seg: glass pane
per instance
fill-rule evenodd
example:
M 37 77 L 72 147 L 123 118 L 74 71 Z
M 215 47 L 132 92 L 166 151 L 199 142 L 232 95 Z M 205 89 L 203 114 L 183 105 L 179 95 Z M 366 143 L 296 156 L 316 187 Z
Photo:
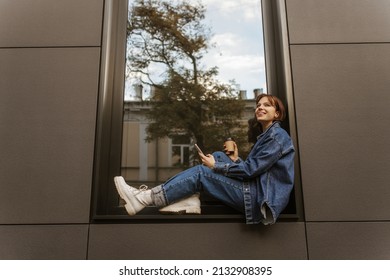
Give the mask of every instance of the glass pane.
M 182 163 L 182 156 L 181 147 L 179 146 L 176 146 L 172 147 L 172 166 L 180 166 Z
M 197 143 L 206 154 L 222 149 L 225 138 L 230 136 L 234 137 L 239 147 L 241 157 L 245 157 L 252 145 L 248 143 L 247 132 L 248 120 L 253 117 L 254 96 L 266 89 L 261 12 L 261 0 L 209 0 L 195 1 L 129 0 L 124 118 L 123 126 L 122 173 L 126 180 L 135 184 L 147 183 L 152 187 L 164 181 L 184 168 L 198 163 L 198 157 L 193 144 Z

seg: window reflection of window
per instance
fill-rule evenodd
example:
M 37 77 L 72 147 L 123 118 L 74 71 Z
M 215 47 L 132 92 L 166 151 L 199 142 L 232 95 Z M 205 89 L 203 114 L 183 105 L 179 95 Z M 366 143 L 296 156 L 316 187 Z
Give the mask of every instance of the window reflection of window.
M 182 135 L 176 135 L 171 137 L 172 145 L 172 155 L 171 164 L 172 166 L 183 167 L 188 167 L 190 164 L 190 139 L 188 136 Z
M 165 1 L 169 5 L 179 5 L 177 9 L 161 9 L 159 13 L 168 17 L 142 20 L 144 14 L 146 19 L 149 13 L 138 12 L 144 9 L 160 9 L 164 0 L 153 0 L 149 2 L 143 2 L 139 0 L 128 0 L 129 11 L 128 18 L 124 105 L 123 141 L 122 156 L 126 155 L 127 160 L 122 159 L 122 174 L 128 182 L 137 185 L 147 183 L 151 186 L 159 184 L 192 165 L 200 163 L 192 142 L 200 143 L 206 151 L 211 152 L 222 149 L 224 139 L 231 133 L 235 133 L 235 138 L 240 145 L 242 157 L 248 153 L 248 147 L 246 133 L 247 120 L 252 117 L 254 105 L 254 91 L 263 91 L 265 81 L 261 10 L 261 0 L 221 1 L 210 0 L 192 1 L 183 1 L 179 0 Z M 167 125 L 173 119 L 174 124 L 184 119 L 194 127 L 200 121 L 204 127 L 195 131 L 208 131 L 209 135 L 196 135 L 182 127 L 172 127 L 172 133 L 152 138 L 147 132 L 151 124 L 155 123 L 159 126 Z M 169 36 L 181 32 L 181 42 L 191 41 L 196 42 L 197 34 L 202 34 L 199 40 L 206 38 L 204 47 L 191 47 L 180 44 Z M 179 118 L 173 112 L 167 113 L 165 109 L 159 110 L 157 122 L 150 114 L 167 104 L 158 105 L 171 96 L 175 97 L 169 104 L 167 109 L 174 107 L 176 112 L 182 110 Z M 185 15 L 180 4 L 185 2 L 193 7 L 191 8 L 204 13 L 205 19 Z M 171 16 L 181 18 L 176 25 L 165 20 Z M 163 36 L 157 26 L 176 32 L 168 32 Z M 214 67 L 218 68 L 218 74 L 206 74 Z M 226 100 L 230 93 L 233 101 Z M 133 167 L 126 167 L 126 163 L 132 163 Z M 159 94 L 164 99 L 154 99 Z M 199 98 L 197 91 L 204 96 Z M 180 23 L 186 26 L 180 29 Z M 201 111 L 192 108 L 198 106 Z M 199 121 L 195 116 L 202 116 Z M 199 90 L 197 86 L 205 86 Z M 199 24 L 193 24 L 199 19 Z
M 124 99 L 126 104 L 139 104 L 142 108 L 128 112 L 130 116 L 137 116 L 138 122 L 142 122 L 143 130 L 127 130 L 123 133 L 130 133 L 129 139 L 138 136 L 140 144 L 130 147 L 141 157 L 147 158 L 147 164 L 140 159 L 140 171 L 143 175 L 128 180 L 151 179 L 151 169 L 161 169 L 156 176 L 155 181 L 166 180 L 163 175 L 172 176 L 176 170 L 167 170 L 168 167 L 183 169 L 198 162 L 193 146 L 189 146 L 189 138 L 184 142 L 176 143 L 176 138 L 172 140 L 169 154 L 165 153 L 164 139 L 169 135 L 159 135 L 157 140 L 148 130 L 154 121 L 159 126 L 167 125 L 173 118 L 174 122 L 186 119 L 187 127 L 171 127 L 170 129 L 183 131 L 199 144 L 210 152 L 221 149 L 224 140 L 230 132 L 236 131 L 235 139 L 239 142 L 243 154 L 247 154 L 246 133 L 247 115 L 247 105 L 254 107 L 254 91 L 262 91 L 265 81 L 261 10 L 261 0 L 222 1 L 206 0 L 197 1 L 163 0 L 142 1 L 138 0 L 128 0 L 128 16 L 125 87 Z M 163 109 L 156 115 L 165 117 L 155 120 L 150 116 L 161 101 L 166 101 L 169 96 L 174 96 L 173 101 L 167 106 L 183 113 L 178 116 Z M 142 143 L 146 137 L 152 138 L 148 146 Z M 205 18 L 195 16 L 194 10 L 204 14 Z M 177 9 L 163 9 L 164 5 L 171 5 Z M 158 100 L 152 99 L 159 94 L 165 98 Z M 177 104 L 179 99 L 184 104 L 193 104 L 193 106 Z M 129 145 L 124 135 L 123 145 Z M 218 74 L 211 71 L 215 66 L 218 70 Z M 148 19 L 149 13 L 158 15 Z M 195 47 L 197 41 L 205 43 Z M 173 35 L 179 33 L 180 41 Z M 229 94 L 232 101 L 225 100 Z M 145 13 L 144 10 L 157 11 Z M 182 6 L 183 2 L 190 6 Z M 191 132 L 189 127 L 195 127 Z M 186 45 L 185 42 L 194 42 Z

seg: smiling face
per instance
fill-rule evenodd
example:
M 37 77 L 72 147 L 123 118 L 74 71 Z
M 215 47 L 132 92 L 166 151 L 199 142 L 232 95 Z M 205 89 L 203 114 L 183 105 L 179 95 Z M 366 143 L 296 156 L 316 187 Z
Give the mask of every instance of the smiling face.
M 276 108 L 272 103 L 267 96 L 265 96 L 260 99 L 256 105 L 256 108 L 255 113 L 257 121 L 262 125 L 263 131 L 264 131 L 270 126 L 271 126 L 274 121 L 279 117 L 279 113 L 276 109 Z

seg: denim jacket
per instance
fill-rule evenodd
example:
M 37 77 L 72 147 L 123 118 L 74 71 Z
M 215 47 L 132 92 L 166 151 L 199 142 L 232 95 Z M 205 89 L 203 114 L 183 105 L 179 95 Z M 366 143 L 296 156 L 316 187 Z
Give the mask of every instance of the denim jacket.
M 214 170 L 229 177 L 236 178 L 244 182 L 243 188 L 244 196 L 246 224 L 256 224 L 261 222 L 264 224 L 273 224 L 286 206 L 287 206 L 294 182 L 294 157 L 295 151 L 290 137 L 284 129 L 280 127 L 279 122 L 274 122 L 266 131 L 259 135 L 257 140 L 246 160 L 233 163 L 216 163 Z

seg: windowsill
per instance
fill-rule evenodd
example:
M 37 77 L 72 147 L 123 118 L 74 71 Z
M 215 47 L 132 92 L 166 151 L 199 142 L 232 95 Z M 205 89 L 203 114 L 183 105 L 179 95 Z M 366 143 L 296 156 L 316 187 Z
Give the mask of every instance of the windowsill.
M 92 219 L 92 223 L 178 223 L 176 222 L 185 223 L 241 223 L 245 224 L 245 216 L 241 213 L 234 210 L 227 206 L 219 205 L 207 206 L 202 206 L 202 214 L 177 215 L 167 214 L 160 214 L 156 207 L 149 207 L 134 216 L 128 216 L 122 207 L 118 207 L 116 213 L 104 215 L 94 215 Z M 295 222 L 299 220 L 299 216 L 296 214 L 287 214 L 282 213 L 277 221 L 290 222 Z

